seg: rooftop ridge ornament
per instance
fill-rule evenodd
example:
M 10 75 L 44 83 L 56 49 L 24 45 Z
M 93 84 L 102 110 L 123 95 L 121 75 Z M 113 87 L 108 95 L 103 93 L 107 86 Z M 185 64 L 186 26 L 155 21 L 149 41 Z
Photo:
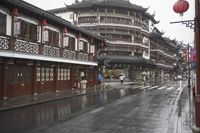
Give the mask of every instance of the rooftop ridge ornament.
M 175 11 L 173 12 L 180 13 L 180 16 L 183 16 L 183 13 L 187 11 L 189 7 L 189 3 L 185 0 L 179 0 L 173 5 L 173 9 Z

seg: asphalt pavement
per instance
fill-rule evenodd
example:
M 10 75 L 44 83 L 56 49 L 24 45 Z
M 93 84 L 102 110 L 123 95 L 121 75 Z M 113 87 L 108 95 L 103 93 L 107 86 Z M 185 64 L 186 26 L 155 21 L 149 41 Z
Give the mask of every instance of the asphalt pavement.
M 191 119 L 189 109 L 187 94 L 182 88 L 186 88 L 186 84 L 182 84 L 181 88 L 179 82 L 173 82 L 161 85 L 148 85 L 144 86 L 140 83 L 132 82 L 125 82 L 122 87 L 119 82 L 107 82 L 104 91 L 97 89 L 87 89 L 83 91 L 74 91 L 60 92 L 52 94 L 45 94 L 36 96 L 22 97 L 4 100 L 0 101 L 1 105 L 0 107 L 1 111 L 0 116 L 1 129 L 0 130 L 3 133 L 16 132 L 25 132 L 38 133 L 36 132 L 49 133 L 53 132 L 62 133 L 113 133 L 144 133 L 148 132 L 157 133 L 191 133 L 190 127 Z M 16 126 L 10 126 L 11 123 Z M 20 120 L 20 124 L 16 122 Z

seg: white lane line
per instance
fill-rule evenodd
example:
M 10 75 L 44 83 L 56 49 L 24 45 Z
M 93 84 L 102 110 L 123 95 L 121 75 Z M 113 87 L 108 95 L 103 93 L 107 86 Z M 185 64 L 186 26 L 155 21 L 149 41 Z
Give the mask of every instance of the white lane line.
M 149 90 L 154 89 L 160 87 L 158 86 L 154 86 L 148 89 L 151 89 Z
M 159 88 L 157 89 L 160 90 L 166 88 L 168 86 L 163 86 Z
M 178 90 L 178 91 L 182 89 L 180 86 L 177 90 Z
M 139 86 L 135 86 L 131 88 L 134 89 L 135 89 L 143 87 L 143 85 Z
M 139 89 L 145 89 L 151 86 L 152 85 L 147 85 L 149 86 L 145 86 Z
M 175 87 L 169 87 L 171 88 L 167 88 L 167 90 L 170 90 L 174 88 Z

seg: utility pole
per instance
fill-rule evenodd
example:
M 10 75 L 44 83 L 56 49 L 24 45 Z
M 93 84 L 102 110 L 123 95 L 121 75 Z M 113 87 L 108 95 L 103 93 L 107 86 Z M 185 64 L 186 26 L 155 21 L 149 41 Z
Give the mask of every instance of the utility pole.
M 195 39 L 196 55 L 196 79 L 197 85 L 195 97 L 195 120 L 196 118 L 195 124 L 196 124 L 193 128 L 193 132 L 196 133 L 200 133 L 200 2 L 199 0 L 195 0 Z
M 189 92 L 190 92 L 191 86 L 190 79 L 191 81 L 191 77 L 190 70 L 191 72 L 190 67 L 190 58 L 189 60 L 190 56 L 189 58 L 190 51 L 190 47 L 188 43 L 187 50 L 187 57 L 188 61 L 187 59 L 188 71 L 188 84 Z M 190 96 L 190 93 L 189 94 Z

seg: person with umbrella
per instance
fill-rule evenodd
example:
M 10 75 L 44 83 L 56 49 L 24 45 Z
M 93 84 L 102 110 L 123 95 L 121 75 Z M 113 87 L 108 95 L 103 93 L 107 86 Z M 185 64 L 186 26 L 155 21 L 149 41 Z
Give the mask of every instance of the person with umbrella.
M 143 79 L 144 85 L 145 86 L 146 86 L 147 74 L 147 72 L 143 71 L 145 72 L 142 72 Z
M 119 78 L 120 78 L 121 85 L 123 85 L 123 81 L 125 77 L 125 74 L 123 73 L 121 73 Z

